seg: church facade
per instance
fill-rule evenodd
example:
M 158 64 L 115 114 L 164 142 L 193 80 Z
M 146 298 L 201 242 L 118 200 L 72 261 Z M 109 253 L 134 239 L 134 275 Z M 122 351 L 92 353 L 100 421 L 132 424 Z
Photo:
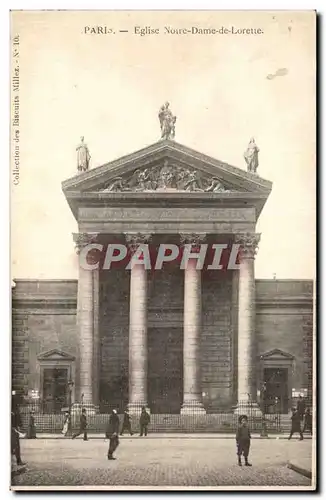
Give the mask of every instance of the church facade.
M 277 399 L 280 413 L 288 413 L 295 398 L 302 394 L 312 400 L 312 365 L 313 283 L 308 280 L 255 280 L 255 258 L 261 235 L 256 232 L 257 221 L 273 185 L 257 175 L 256 171 L 245 171 L 204 155 L 169 139 L 163 139 L 153 145 L 92 170 L 84 171 L 62 183 L 63 192 L 78 224 L 78 233 L 73 235 L 79 267 L 79 280 L 17 280 L 13 289 L 12 375 L 13 387 L 23 392 L 26 398 L 39 400 L 44 412 L 51 412 L 78 401 L 97 412 L 109 405 L 136 412 L 144 405 L 153 413 L 212 413 L 249 406 L 259 412 L 261 389 L 265 387 L 266 409 L 271 411 Z M 150 255 L 157 257 L 161 245 L 178 247 L 182 256 L 186 248 L 191 252 L 185 266 L 180 266 L 180 258 L 168 259 L 161 268 L 148 268 L 140 262 L 129 268 L 126 264 L 140 249 L 149 248 Z M 110 246 L 126 249 L 126 259 L 105 267 L 106 249 Z M 214 246 L 222 249 L 219 269 L 212 267 Z M 208 249 L 202 269 L 196 265 L 203 245 Z M 234 266 L 230 266 L 230 255 L 237 244 L 238 251 Z M 83 266 L 80 259 L 86 255 L 88 266 Z

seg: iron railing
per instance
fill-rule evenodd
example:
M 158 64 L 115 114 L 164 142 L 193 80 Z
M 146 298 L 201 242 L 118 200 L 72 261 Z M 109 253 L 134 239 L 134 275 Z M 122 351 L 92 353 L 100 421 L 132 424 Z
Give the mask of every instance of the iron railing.
M 239 403 L 236 408 L 210 413 L 198 412 L 196 407 L 184 414 L 176 414 L 167 407 L 165 413 L 156 413 L 152 414 L 149 407 L 150 419 L 149 432 L 160 433 L 234 433 L 237 428 L 240 414 L 247 415 L 250 429 L 254 433 L 279 433 L 283 431 L 288 431 L 290 423 L 290 417 L 276 412 L 268 414 L 263 413 L 256 404 L 245 401 Z M 78 429 L 82 407 L 86 409 L 88 428 L 88 433 L 104 433 L 109 419 L 109 415 L 113 409 L 117 409 L 122 427 L 123 417 L 123 412 L 126 408 L 126 402 L 122 401 L 118 404 L 102 403 L 98 408 L 86 401 L 72 404 L 71 407 L 65 406 L 61 407 L 60 411 L 48 411 L 48 406 L 38 399 L 33 401 L 22 401 L 19 407 L 24 430 L 27 430 L 32 414 L 37 433 L 52 433 L 57 434 L 62 432 L 67 411 L 70 413 L 71 420 L 70 431 Z M 138 414 L 131 414 L 131 425 L 133 433 L 139 432 L 139 425 L 140 407 Z

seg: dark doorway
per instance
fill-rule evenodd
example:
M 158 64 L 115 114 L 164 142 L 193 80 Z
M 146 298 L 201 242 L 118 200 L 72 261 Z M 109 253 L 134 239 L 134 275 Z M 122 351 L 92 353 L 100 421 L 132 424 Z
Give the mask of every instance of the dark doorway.
M 180 413 L 180 409 L 182 404 L 183 386 L 183 349 L 182 328 L 150 328 L 148 332 L 149 368 L 148 373 L 148 389 L 149 405 L 152 413 L 164 413 L 168 414 L 175 413 Z
M 288 391 L 288 368 L 264 368 L 264 380 L 266 384 L 266 389 L 264 397 L 264 401 L 265 413 L 288 413 L 289 408 Z
M 43 372 L 43 411 L 46 413 L 54 413 L 61 412 L 62 408 L 68 405 L 68 368 L 45 368 Z

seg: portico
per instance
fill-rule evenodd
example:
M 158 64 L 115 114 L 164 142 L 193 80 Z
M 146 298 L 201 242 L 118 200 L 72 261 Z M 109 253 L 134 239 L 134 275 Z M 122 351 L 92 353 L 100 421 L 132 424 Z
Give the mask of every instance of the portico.
M 79 226 L 75 241 L 78 254 L 90 243 L 106 244 L 116 242 L 126 245 L 131 255 L 144 243 L 156 248 L 160 243 L 177 244 L 181 249 L 190 244 L 194 256 L 189 259 L 185 269 L 181 269 L 178 260 L 159 270 L 147 270 L 139 263 L 129 270 L 122 266 L 103 269 L 100 258 L 98 269 L 88 270 L 79 265 L 77 316 L 79 340 L 79 358 L 76 362 L 76 398 L 95 408 L 104 400 L 128 405 L 131 412 L 138 412 L 143 405 L 159 413 L 203 413 L 223 407 L 235 406 L 239 402 L 251 404 L 256 401 L 257 387 L 255 348 L 255 291 L 254 258 L 259 240 L 256 230 L 256 222 L 271 189 L 271 183 L 257 176 L 196 152 L 171 140 L 162 140 L 142 150 L 72 178 L 63 183 L 63 190 Z M 240 244 L 238 271 L 225 267 L 221 270 L 197 269 L 195 256 L 200 244 Z

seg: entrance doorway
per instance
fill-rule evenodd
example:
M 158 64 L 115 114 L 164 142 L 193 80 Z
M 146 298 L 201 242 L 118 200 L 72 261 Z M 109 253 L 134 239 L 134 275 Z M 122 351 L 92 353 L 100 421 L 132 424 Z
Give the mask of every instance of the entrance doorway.
M 163 413 L 167 414 L 180 413 L 180 409 L 182 404 L 183 390 L 183 351 L 182 328 L 150 328 L 148 332 L 149 364 L 148 377 L 148 387 L 149 405 L 152 413 Z
M 68 405 L 68 368 L 44 368 L 43 373 L 43 411 L 46 413 L 56 413 L 61 412 L 62 408 Z
M 278 368 L 264 368 L 264 381 L 266 384 L 266 389 L 264 395 L 264 401 L 265 413 L 288 413 L 289 408 L 288 387 L 288 368 Z

